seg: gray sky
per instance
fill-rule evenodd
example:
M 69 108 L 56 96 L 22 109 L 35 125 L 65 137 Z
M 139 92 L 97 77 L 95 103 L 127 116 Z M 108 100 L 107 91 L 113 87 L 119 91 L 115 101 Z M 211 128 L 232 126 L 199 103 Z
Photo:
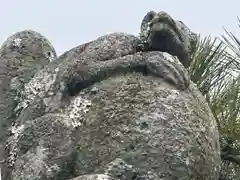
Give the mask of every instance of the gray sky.
M 107 33 L 116 32 L 125 32 L 133 34 L 139 33 L 140 25 L 142 18 L 149 10 L 164 11 L 170 14 L 175 18 L 184 22 L 192 30 L 203 35 L 207 35 L 220 36 L 223 32 L 223 26 L 234 33 L 240 38 L 240 29 L 238 25 L 237 17 L 240 17 L 240 0 L 234 0 L 223 1 L 219 0 L 203 0 L 199 1 L 187 0 L 150 0 L 146 1 L 140 0 L 121 0 L 117 1 L 111 0 L 41 0 L 37 1 L 31 0 L 6 0 L 1 2 L 0 11 L 1 22 L 0 35 L 0 43 L 2 44 L 7 37 L 18 31 L 29 29 L 35 30 L 45 36 L 53 45 L 57 51 L 58 55 L 71 48 L 94 39 Z

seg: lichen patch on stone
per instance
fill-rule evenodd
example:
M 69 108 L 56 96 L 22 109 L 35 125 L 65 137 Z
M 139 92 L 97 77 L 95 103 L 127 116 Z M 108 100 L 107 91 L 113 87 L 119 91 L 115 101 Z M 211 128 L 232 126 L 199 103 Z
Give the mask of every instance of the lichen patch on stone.
M 72 119 L 73 124 L 75 127 L 80 126 L 81 126 L 82 122 L 81 124 L 80 119 L 84 118 L 82 116 L 88 112 L 92 104 L 90 100 L 82 98 L 81 96 L 77 96 L 72 100 L 66 109 L 65 112 L 68 112 L 70 119 Z
M 22 40 L 19 38 L 17 38 L 13 40 L 13 46 L 18 47 L 22 46 L 21 45 Z
M 15 159 L 17 154 L 19 150 L 18 143 L 18 139 L 21 134 L 22 133 L 24 129 L 24 125 L 19 125 L 21 126 L 11 126 L 10 130 L 9 130 L 11 134 L 11 135 L 7 141 L 6 146 L 7 150 L 8 148 L 9 153 L 8 157 L 7 162 L 9 166 L 14 166 L 15 162 Z
M 56 170 L 60 168 L 54 164 L 54 166 L 48 166 L 45 162 L 48 158 L 48 149 L 44 147 L 43 143 L 44 143 L 42 139 L 41 141 L 40 139 L 39 144 L 34 150 L 30 150 L 20 159 L 16 162 L 16 166 L 13 171 L 12 176 L 13 174 L 13 180 L 17 180 L 22 177 L 22 178 L 27 179 L 27 178 L 32 179 L 33 177 L 31 176 L 34 176 L 34 179 L 38 179 L 41 178 L 41 173 L 43 173 L 44 172 L 47 176 L 51 177 Z
M 50 61 L 48 62 L 51 62 L 56 59 L 56 58 L 53 52 L 51 51 L 45 53 L 45 57 Z
M 172 56 L 172 55 L 166 52 L 162 52 L 163 55 L 165 59 L 169 61 L 170 62 L 179 62 L 177 59 L 176 61 L 177 57 L 176 56 Z
M 30 82 L 25 85 L 24 90 L 23 92 L 22 90 L 22 97 L 21 101 L 17 106 L 14 111 L 17 112 L 19 112 L 26 108 L 32 102 L 33 102 L 36 96 L 43 97 L 44 97 L 46 93 L 49 93 L 52 87 L 52 86 L 56 80 L 57 74 L 57 72 L 53 73 L 49 73 L 47 69 L 44 69 L 37 73 L 37 74 Z

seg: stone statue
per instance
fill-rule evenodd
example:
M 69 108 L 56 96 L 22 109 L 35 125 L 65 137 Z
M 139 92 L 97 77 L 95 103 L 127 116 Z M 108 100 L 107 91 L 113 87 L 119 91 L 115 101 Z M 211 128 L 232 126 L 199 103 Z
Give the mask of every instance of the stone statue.
M 204 98 L 196 87 L 191 81 L 186 69 L 189 65 L 189 54 L 197 42 L 196 35 L 187 28 L 182 22 L 174 20 L 165 12 L 156 13 L 151 10 L 142 20 L 140 38 L 126 33 L 113 33 L 102 36 L 93 41 L 76 47 L 55 58 L 53 49 L 47 50 L 54 58 L 31 78 L 24 86 L 16 97 L 17 101 L 12 107 L 10 112 L 14 114 L 13 124 L 8 128 L 8 138 L 5 143 L 5 156 L 2 170 L 4 175 L 3 180 L 44 180 L 71 180 L 110 179 L 173 180 L 177 179 L 206 180 L 214 180 L 218 178 L 220 163 L 220 156 L 219 137 L 216 122 Z

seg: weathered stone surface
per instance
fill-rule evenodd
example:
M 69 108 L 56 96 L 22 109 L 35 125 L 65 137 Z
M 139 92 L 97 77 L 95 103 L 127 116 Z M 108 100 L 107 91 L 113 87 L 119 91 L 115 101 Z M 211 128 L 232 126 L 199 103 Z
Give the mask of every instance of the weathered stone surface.
M 107 175 L 101 174 L 93 174 L 89 175 L 84 175 L 77 177 L 73 179 L 70 180 L 116 180 L 112 177 Z
M 140 179 L 144 180 L 157 179 L 171 180 L 178 179 L 199 179 L 214 180 L 218 178 L 220 161 L 218 132 L 216 123 L 204 98 L 197 89 L 190 81 L 186 71 L 177 58 L 159 51 L 151 52 L 139 52 L 140 39 L 132 35 L 121 33 L 113 33 L 101 37 L 93 41 L 72 49 L 62 55 L 55 61 L 50 63 L 40 71 L 25 85 L 21 95 L 21 100 L 15 109 L 16 115 L 15 123 L 10 130 L 11 134 L 6 143 L 6 157 L 4 173 L 4 180 L 21 178 L 28 180 L 43 180 L 94 179 Z
M 164 178 L 171 179 L 183 177 L 188 178 L 193 177 L 198 178 L 213 179 L 217 174 L 217 168 L 219 157 L 217 136 L 215 126 L 208 108 L 197 94 L 191 94 L 191 91 L 197 91 L 192 87 L 186 92 L 175 90 L 162 82 L 161 79 L 139 74 L 129 74 L 123 76 L 113 77 L 95 84 L 91 91 L 87 89 L 78 96 L 71 99 L 79 98 L 79 110 L 75 105 L 76 111 L 80 116 L 77 120 L 83 124 L 73 131 L 75 140 L 66 140 L 71 131 L 67 132 L 70 123 L 74 127 L 73 120 L 63 115 L 57 115 L 48 114 L 37 120 L 47 127 L 45 131 L 36 128 L 41 126 L 36 121 L 32 121 L 33 125 L 22 130 L 16 143 L 20 146 L 13 172 L 15 177 L 19 177 L 25 172 L 33 172 L 31 173 L 24 173 L 34 177 L 28 179 L 39 179 L 44 177 L 39 175 L 47 170 L 44 169 L 53 167 L 60 168 L 65 161 L 64 157 L 73 151 L 72 147 L 77 149 L 79 158 L 74 169 L 76 175 L 91 173 L 118 157 L 123 159 L 129 164 L 141 169 L 146 173 L 151 170 L 159 178 Z M 56 128 L 60 134 L 59 137 L 62 140 L 63 144 L 59 144 L 49 143 L 52 141 L 57 142 L 58 132 L 51 130 Z M 50 125 L 46 122 L 54 123 L 56 121 L 63 121 L 64 129 L 60 128 L 61 124 Z M 60 160 L 60 162 L 52 163 L 51 158 Z M 66 146 L 66 152 L 60 148 L 64 143 Z M 58 149 L 61 154 L 50 150 L 53 149 Z M 45 156 L 38 155 L 41 151 L 45 152 Z M 42 167 L 36 166 L 42 162 Z M 28 132 L 34 132 L 35 136 Z M 54 116 L 55 119 L 48 120 Z M 80 110 L 84 108 L 85 112 Z M 37 178 L 38 174 L 41 178 Z M 31 159 L 38 159 L 34 161 Z
M 131 165 L 125 163 L 122 159 L 118 158 L 115 159 L 115 160 L 106 165 L 107 166 L 102 169 L 104 169 L 102 174 L 92 174 L 79 176 L 75 178 L 71 179 L 72 180 L 100 180 L 98 179 L 107 180 L 120 180 L 118 179 L 125 180 L 133 179 L 144 180 L 151 180 L 160 179 L 154 175 L 155 174 L 150 171 L 147 172 L 147 173 L 137 168 L 135 168 Z
M 20 32 L 16 33 L 8 38 L 2 45 L 0 49 L 0 146 L 5 137 L 6 128 L 10 126 L 14 115 L 13 110 L 18 102 L 18 97 L 25 84 L 33 77 L 36 71 L 37 71 L 54 59 L 56 59 L 56 53 L 50 42 L 44 37 L 40 34 L 34 31 L 30 30 L 25 30 Z M 2 160 L 2 148 L 0 147 L 0 156 L 0 160 Z
M 13 172 L 12 173 L 12 180 L 18 180 L 19 178 L 26 179 L 42 179 L 52 177 L 53 175 L 57 176 L 57 172 L 62 169 L 58 165 L 66 161 L 69 157 L 73 155 L 75 147 L 73 145 L 74 136 L 72 136 L 72 131 L 75 127 L 71 124 L 69 124 L 69 118 L 60 114 L 48 114 L 48 115 L 37 118 L 34 120 L 24 123 L 20 136 L 19 135 L 17 144 L 12 144 L 12 145 L 18 153 L 18 157 L 15 163 Z
M 106 79 L 109 77 L 128 72 L 141 72 L 147 74 L 151 74 L 158 77 L 162 77 L 178 88 L 183 90 L 188 87 L 190 79 L 179 63 L 177 59 L 167 59 L 164 54 L 158 52 L 136 53 L 136 49 L 140 41 L 132 35 L 121 33 L 114 33 L 99 38 L 95 41 L 76 47 L 60 56 L 58 59 L 43 69 L 26 85 L 24 90 L 21 95 L 21 101 L 18 105 L 15 110 L 19 116 L 15 123 L 25 120 L 23 119 L 35 118 L 40 116 L 47 112 L 53 112 L 58 109 L 62 105 L 61 100 L 65 96 L 72 96 L 74 95 L 86 87 L 91 85 L 96 82 Z M 33 113 L 22 113 L 22 111 L 28 112 L 34 111 L 36 105 L 39 109 Z
M 141 30 L 140 37 L 145 45 L 144 49 L 154 50 L 166 52 L 178 57 L 182 64 L 187 68 L 190 64 L 189 58 L 196 45 L 198 38 L 197 34 L 193 32 L 181 21 L 175 20 L 167 13 L 162 11 L 157 13 L 154 11 L 149 11 L 144 17 L 141 24 Z

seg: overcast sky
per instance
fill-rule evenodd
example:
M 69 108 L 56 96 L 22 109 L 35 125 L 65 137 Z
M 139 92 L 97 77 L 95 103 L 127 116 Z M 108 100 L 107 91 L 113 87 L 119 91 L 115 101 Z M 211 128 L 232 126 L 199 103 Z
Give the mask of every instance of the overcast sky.
M 234 0 L 223 1 L 219 0 L 203 0 L 199 1 L 187 0 L 118 0 L 42 0 L 36 1 L 32 0 L 2 0 L 0 8 L 0 17 L 1 21 L 0 36 L 1 45 L 7 37 L 18 31 L 29 29 L 35 30 L 45 36 L 53 45 L 57 51 L 58 55 L 69 49 L 88 41 L 93 40 L 102 35 L 113 32 L 125 32 L 133 34 L 139 33 L 140 29 L 140 24 L 143 17 L 149 10 L 164 11 L 170 14 L 176 19 L 183 21 L 192 30 L 203 35 L 208 35 L 219 36 L 224 32 L 223 27 L 233 32 L 240 38 L 240 29 L 238 25 L 237 17 L 240 17 L 240 0 Z

